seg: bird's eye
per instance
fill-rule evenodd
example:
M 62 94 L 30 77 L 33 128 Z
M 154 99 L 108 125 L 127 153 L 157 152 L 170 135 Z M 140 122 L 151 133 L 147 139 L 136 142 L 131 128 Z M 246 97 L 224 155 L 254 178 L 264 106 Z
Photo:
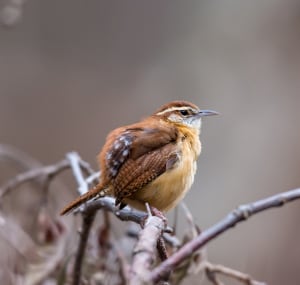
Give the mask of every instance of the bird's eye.
M 188 110 L 180 110 L 180 113 L 184 116 L 190 115 L 189 114 Z

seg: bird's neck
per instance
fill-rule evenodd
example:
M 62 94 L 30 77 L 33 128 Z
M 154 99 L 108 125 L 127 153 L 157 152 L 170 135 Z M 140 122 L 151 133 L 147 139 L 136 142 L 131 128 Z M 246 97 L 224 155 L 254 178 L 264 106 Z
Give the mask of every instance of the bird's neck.
M 191 151 L 192 151 L 194 155 L 194 156 L 195 161 L 200 154 L 201 150 L 201 143 L 199 138 L 200 132 L 200 128 L 194 128 L 183 126 L 178 126 L 179 133 L 184 137 L 184 143 L 186 143 L 189 147 Z

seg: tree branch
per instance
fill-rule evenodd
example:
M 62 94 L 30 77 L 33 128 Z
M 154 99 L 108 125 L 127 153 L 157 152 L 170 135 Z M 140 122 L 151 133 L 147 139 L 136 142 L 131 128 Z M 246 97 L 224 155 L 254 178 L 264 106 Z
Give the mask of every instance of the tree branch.
M 76 252 L 75 261 L 73 269 L 73 280 L 72 285 L 77 285 L 81 284 L 81 272 L 83 259 L 87 244 L 88 239 L 90 232 L 92 226 L 97 212 L 95 210 L 94 212 L 90 212 L 87 214 L 83 213 L 82 218 L 82 228 L 80 232 L 80 239 L 77 251 Z
M 138 241 L 134 249 L 133 255 L 134 254 L 131 268 L 130 273 L 130 278 L 129 285 L 137 285 L 144 284 L 150 272 L 151 267 L 156 259 L 156 251 L 157 241 L 160 237 L 164 228 L 164 222 L 161 218 L 154 216 L 149 216 L 145 224 L 144 229 L 140 230 Z
M 271 208 L 283 206 L 284 204 L 300 198 L 300 188 L 297 189 L 277 194 L 267 198 L 263 199 L 257 201 L 252 203 L 239 206 L 239 207 L 231 212 L 224 218 L 219 222 L 206 230 L 200 233 L 197 237 L 186 244 L 184 246 L 153 270 L 150 275 L 150 280 L 153 282 L 157 282 L 160 280 L 184 260 L 190 256 L 194 252 L 202 247 L 210 241 L 218 236 L 224 232 L 235 226 L 239 222 L 247 220 L 251 216 L 258 213 Z
M 31 169 L 25 172 L 21 173 L 17 175 L 13 178 L 9 180 L 4 185 L 0 187 L 0 199 L 7 194 L 10 190 L 14 189 L 24 183 L 31 180 L 37 179 L 43 177 L 48 180 L 48 182 L 63 171 L 70 168 L 72 169 L 72 172 L 79 186 L 80 194 L 84 194 L 82 193 L 88 191 L 88 187 L 87 187 L 89 183 L 84 180 L 81 170 L 83 170 L 86 174 L 90 175 L 94 175 L 94 172 L 87 162 L 83 161 L 80 157 L 76 152 L 71 152 L 66 154 L 66 158 L 54 164 L 37 168 Z M 17 150 L 11 149 L 7 147 L 0 145 L 0 154 L 1 152 L 1 148 L 5 148 L 3 152 L 8 151 L 12 153 L 17 152 L 17 156 L 20 152 Z M 97 178 L 98 177 L 93 177 L 93 183 Z
M 220 283 L 221 282 L 217 280 L 215 275 L 217 274 L 221 274 L 241 282 L 245 284 L 246 285 L 266 285 L 266 283 L 260 282 L 252 279 L 248 274 L 229 268 L 222 265 L 217 265 L 206 261 L 204 265 L 205 270 L 208 277 L 211 281 L 216 283 L 217 284 L 215 280 Z
M 80 195 L 81 195 L 85 193 L 89 190 L 89 184 L 84 177 L 82 172 L 84 171 L 87 175 L 92 175 L 95 173 L 92 169 L 88 163 L 82 160 L 77 152 L 70 152 L 68 153 L 67 153 L 66 157 L 72 170 L 72 174 L 76 180 L 78 187 L 77 189 Z M 94 182 L 97 180 L 98 183 L 98 176 L 97 178 L 92 181 Z
M 67 160 L 63 160 L 55 164 L 39 168 L 33 169 L 23 173 L 19 174 L 12 179 L 10 180 L 0 188 L 0 198 L 1 198 L 7 194 L 10 190 L 14 189 L 21 184 L 39 177 L 45 176 L 45 178 L 51 178 L 66 169 L 69 168 L 69 163 Z
M 126 207 L 121 210 L 116 206 L 115 205 L 115 199 L 111 197 L 102 197 L 98 199 L 93 201 L 87 202 L 83 208 L 78 210 L 79 211 L 84 213 L 87 214 L 96 210 L 103 209 L 111 212 L 119 219 L 123 221 L 132 221 L 139 224 L 141 223 L 141 221 L 147 217 L 147 213 L 130 208 L 131 207 Z
M 18 166 L 19 168 L 21 167 L 23 171 L 34 168 L 42 167 L 42 164 L 38 161 L 26 153 L 10 145 L 2 144 L 0 144 L 0 161 L 4 161 L 9 163 L 13 162 L 13 164 Z
M 175 253 L 149 273 L 154 258 L 153 253 L 156 250 L 156 243 L 161 234 L 163 227 L 153 225 L 163 223 L 163 221 L 157 217 L 150 217 L 156 221 L 141 231 L 137 248 L 142 247 L 140 239 L 146 238 L 145 234 L 152 236 L 151 242 L 155 244 L 155 246 L 151 245 L 151 250 L 142 251 L 138 250 L 136 254 L 139 257 L 134 257 L 133 272 L 129 280 L 140 280 L 133 284 L 141 284 L 141 281 L 151 283 L 156 283 L 164 278 L 182 262 L 192 256 L 196 251 L 221 234 L 234 226 L 238 223 L 246 220 L 253 215 L 268 209 L 281 206 L 286 203 L 300 198 L 300 189 L 296 189 L 290 191 L 278 194 L 252 203 L 239 206 L 220 221 L 211 227 L 197 235 L 197 236 L 183 246 Z M 79 189 L 85 191 L 89 185 L 98 181 L 99 173 L 95 173 L 88 163 L 84 161 L 75 153 L 68 153 L 66 158 L 52 165 L 38 168 L 17 175 L 0 188 L 0 198 L 13 189 L 25 182 L 31 180 L 49 183 L 53 178 L 64 170 L 70 168 L 79 186 Z M 100 199 L 88 202 L 78 210 L 83 216 L 83 229 L 75 263 L 74 275 L 77 285 L 80 280 L 80 273 L 83 255 L 90 229 L 94 219 L 95 214 L 99 208 L 111 212 L 122 221 L 132 221 L 139 224 L 148 217 L 147 213 L 139 211 L 126 207 L 120 211 L 115 205 L 115 199 L 110 197 L 105 197 Z M 216 278 L 216 273 L 218 273 L 229 276 L 247 284 L 264 284 L 253 280 L 248 275 L 220 266 L 207 267 L 206 270 L 213 278 L 210 280 L 216 284 L 223 284 Z M 0 158 L 10 158 L 12 152 L 12 157 L 17 156 L 14 149 L 6 151 L 4 146 L 0 145 Z M 148 273 L 142 276 L 136 273 L 136 268 L 134 264 L 137 264 L 136 258 L 142 260 L 142 258 L 145 265 L 143 272 Z M 168 242 L 174 243 L 174 241 L 170 236 Z M 175 240 L 176 247 L 181 245 Z M 90 176 L 85 178 L 82 173 Z M 147 233 L 151 225 L 152 230 Z

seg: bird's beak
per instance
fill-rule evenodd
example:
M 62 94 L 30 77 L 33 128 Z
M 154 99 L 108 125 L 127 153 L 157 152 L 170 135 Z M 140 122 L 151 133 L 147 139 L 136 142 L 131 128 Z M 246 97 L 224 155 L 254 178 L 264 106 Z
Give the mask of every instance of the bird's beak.
M 215 115 L 219 115 L 219 113 L 215 111 L 211 110 L 200 110 L 197 115 L 197 117 L 210 116 Z

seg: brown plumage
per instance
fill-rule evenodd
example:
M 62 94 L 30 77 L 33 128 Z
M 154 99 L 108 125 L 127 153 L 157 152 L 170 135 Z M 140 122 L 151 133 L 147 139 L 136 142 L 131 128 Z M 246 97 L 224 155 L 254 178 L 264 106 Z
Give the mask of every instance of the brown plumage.
M 67 205 L 60 214 L 66 214 L 87 201 L 101 195 L 113 195 L 116 199 L 116 205 L 124 206 L 128 204 L 144 211 L 146 202 L 162 211 L 172 209 L 191 186 L 196 169 L 196 160 L 201 150 L 201 146 L 199 138 L 201 116 L 216 114 L 212 111 L 200 111 L 196 105 L 183 101 L 175 101 L 161 107 L 151 116 L 137 123 L 115 129 L 108 135 L 105 143 L 98 157 L 101 170 L 101 181 L 97 186 Z

